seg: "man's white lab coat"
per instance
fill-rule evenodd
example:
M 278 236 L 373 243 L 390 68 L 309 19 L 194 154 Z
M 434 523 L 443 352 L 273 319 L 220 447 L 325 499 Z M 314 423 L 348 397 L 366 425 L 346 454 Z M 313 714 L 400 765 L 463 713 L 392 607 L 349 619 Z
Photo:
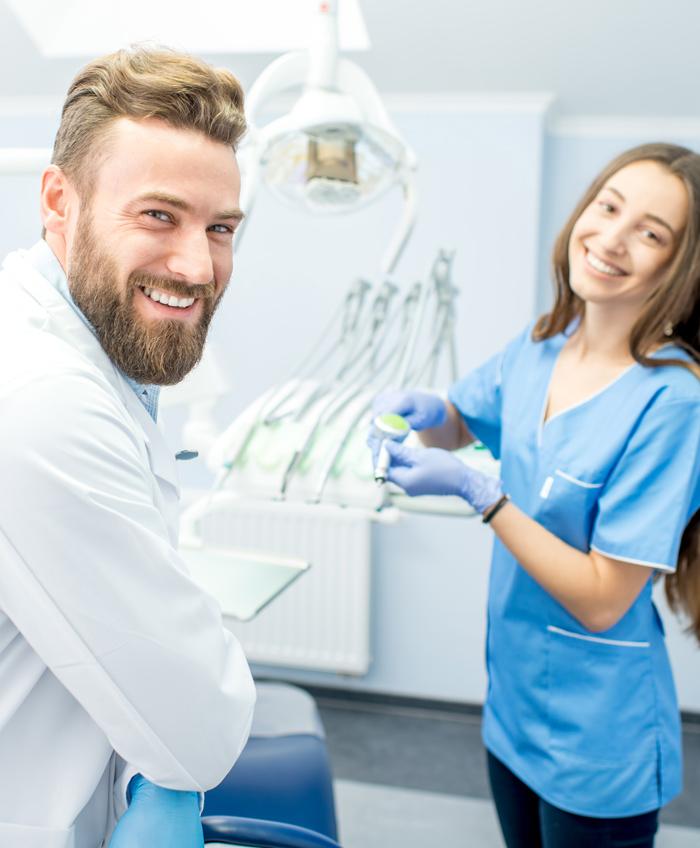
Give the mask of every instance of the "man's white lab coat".
M 154 421 L 71 306 L 22 252 L 9 255 L 0 274 L 0 697 L 0 846 L 10 848 L 100 848 L 123 809 L 123 785 L 134 770 L 166 788 L 202 791 L 218 783 L 228 772 L 247 739 L 254 701 L 253 682 L 239 644 L 223 626 L 219 606 L 190 579 L 177 552 L 178 487 L 174 459 Z

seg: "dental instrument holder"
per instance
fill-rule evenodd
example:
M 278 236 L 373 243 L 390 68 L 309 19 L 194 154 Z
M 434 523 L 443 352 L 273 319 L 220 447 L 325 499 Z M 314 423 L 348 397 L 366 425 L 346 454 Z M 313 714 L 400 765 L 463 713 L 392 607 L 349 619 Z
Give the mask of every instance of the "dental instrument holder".
M 387 440 L 402 442 L 407 438 L 411 429 L 406 419 L 399 415 L 391 413 L 377 415 L 373 421 L 373 435 L 382 440 L 380 446 L 377 462 L 374 471 L 374 480 L 380 485 L 385 484 L 391 459 L 386 444 Z

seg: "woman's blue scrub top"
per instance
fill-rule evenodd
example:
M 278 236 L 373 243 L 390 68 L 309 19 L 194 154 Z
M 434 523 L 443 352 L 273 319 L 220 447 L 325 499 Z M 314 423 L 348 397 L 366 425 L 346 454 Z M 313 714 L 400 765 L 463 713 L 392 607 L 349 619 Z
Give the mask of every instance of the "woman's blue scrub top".
M 515 505 L 565 542 L 585 552 L 591 549 L 620 560 L 649 566 L 650 580 L 625 616 L 606 633 L 591 633 L 527 574 L 501 542 L 495 539 L 489 590 L 487 647 L 488 691 L 484 710 L 483 735 L 486 747 L 547 802 L 570 812 L 593 817 L 619 817 L 640 814 L 663 806 L 682 789 L 679 711 L 660 617 L 651 599 L 653 571 L 674 571 L 683 530 L 700 504 L 700 381 L 684 367 L 651 368 L 633 364 L 601 392 L 543 422 L 550 377 L 565 334 L 534 343 L 530 326 L 502 352 L 452 387 L 448 395 L 471 431 L 501 462 L 502 483 Z M 675 346 L 665 346 L 654 357 L 689 358 Z

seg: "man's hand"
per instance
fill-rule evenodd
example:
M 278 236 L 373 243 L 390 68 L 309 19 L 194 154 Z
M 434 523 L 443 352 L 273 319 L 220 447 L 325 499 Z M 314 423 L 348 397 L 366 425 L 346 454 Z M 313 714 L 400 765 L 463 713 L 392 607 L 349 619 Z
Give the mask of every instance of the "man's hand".
M 131 798 L 128 808 L 117 824 L 109 844 L 109 848 L 203 848 L 204 844 L 201 824 L 198 793 L 165 789 L 150 782 L 140 775 L 136 775 L 129 783 Z

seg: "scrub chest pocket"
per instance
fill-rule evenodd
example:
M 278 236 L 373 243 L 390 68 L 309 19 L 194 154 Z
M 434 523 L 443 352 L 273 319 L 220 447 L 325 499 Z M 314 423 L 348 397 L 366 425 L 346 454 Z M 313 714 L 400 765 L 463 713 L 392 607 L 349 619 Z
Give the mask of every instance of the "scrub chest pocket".
M 593 525 L 597 511 L 597 504 L 603 486 L 602 482 L 589 481 L 573 475 L 562 469 L 557 468 L 542 475 L 538 491 L 534 492 L 533 518 L 564 541 L 582 551 L 588 552 Z
M 633 752 L 636 760 L 655 760 L 657 719 L 654 698 L 651 651 L 649 642 L 613 640 L 574 632 L 550 624 L 547 628 L 547 674 L 548 688 L 547 721 L 549 746 L 563 755 L 591 763 L 616 766 Z

